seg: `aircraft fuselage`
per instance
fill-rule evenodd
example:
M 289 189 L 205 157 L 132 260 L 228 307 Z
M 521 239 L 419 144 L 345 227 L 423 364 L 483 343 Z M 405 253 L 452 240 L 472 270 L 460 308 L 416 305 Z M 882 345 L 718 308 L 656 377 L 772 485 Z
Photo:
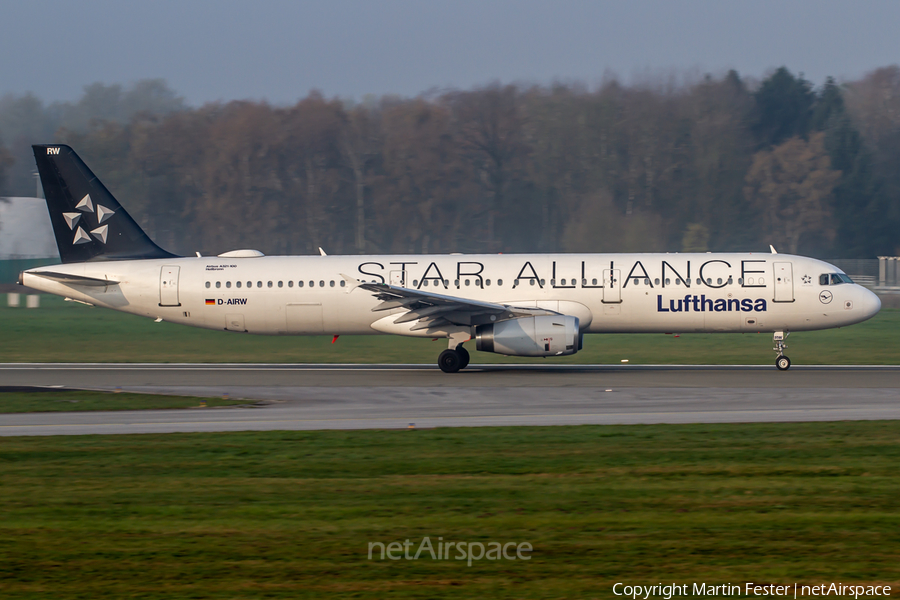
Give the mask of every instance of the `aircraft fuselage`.
M 372 312 L 379 301 L 371 294 L 350 285 L 343 275 L 365 282 L 374 282 L 473 300 L 544 309 L 578 317 L 582 333 L 630 332 L 635 333 L 802 331 L 846 326 L 872 317 L 881 307 L 876 295 L 857 284 L 834 280 L 840 269 L 819 260 L 784 254 L 719 253 L 674 254 L 562 254 L 210 257 L 85 262 L 38 268 L 23 273 L 22 283 L 34 289 L 133 314 L 203 328 L 274 335 L 355 334 L 392 334 L 435 337 L 434 330 L 411 331 L 412 323 L 394 324 L 400 309 Z M 42 277 L 42 271 L 116 282 L 105 285 L 84 286 Z

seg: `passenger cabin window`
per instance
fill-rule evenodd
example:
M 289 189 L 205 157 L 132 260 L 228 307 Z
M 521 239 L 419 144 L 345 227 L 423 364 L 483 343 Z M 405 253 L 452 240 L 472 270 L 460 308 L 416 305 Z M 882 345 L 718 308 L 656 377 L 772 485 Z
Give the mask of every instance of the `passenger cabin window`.
M 226 283 L 226 288 L 231 288 L 231 283 L 232 282 L 228 281 Z
M 206 289 L 211 287 L 211 284 L 208 280 L 205 284 Z
M 500 286 L 504 285 L 503 284 L 503 280 L 502 279 L 498 279 L 497 281 L 497 285 Z
M 283 281 L 278 281 L 277 285 L 278 285 L 279 288 L 282 288 L 283 286 Z
M 303 286 L 304 288 L 304 281 L 300 280 L 299 282 L 298 280 L 298 287 L 302 288 Z
M 235 285 L 236 285 L 237 288 L 241 288 L 242 287 L 242 283 L 241 281 L 237 281 Z
M 260 281 L 257 282 L 257 287 L 260 288 L 262 287 L 262 282 Z
M 319 285 L 320 287 L 324 287 L 325 286 L 325 282 L 322 280 L 320 280 Z
M 293 287 L 293 281 L 291 280 L 292 281 L 288 281 L 288 287 Z
M 221 282 L 217 281 L 215 285 L 216 288 L 221 288 Z
M 335 282 L 336 281 L 332 280 L 330 282 L 330 287 L 334 287 L 335 286 Z
M 267 287 L 270 288 L 274 287 L 273 286 L 273 282 L 272 281 L 268 281 L 267 283 Z
M 345 280 L 341 280 L 340 283 L 340 287 L 345 287 L 346 283 L 346 281 Z

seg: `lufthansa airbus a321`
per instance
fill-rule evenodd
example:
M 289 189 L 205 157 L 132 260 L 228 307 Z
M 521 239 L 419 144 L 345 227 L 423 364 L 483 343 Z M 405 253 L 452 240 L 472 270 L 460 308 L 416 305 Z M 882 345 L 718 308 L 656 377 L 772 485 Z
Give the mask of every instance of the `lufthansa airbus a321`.
M 455 255 L 267 256 L 255 250 L 236 250 L 213 257 L 179 257 L 157 247 L 70 147 L 63 145 L 33 145 L 62 264 L 26 270 L 18 280 L 25 286 L 85 303 L 170 322 L 225 331 L 266 335 L 382 334 L 449 339 L 449 347 L 438 356 L 439 367 L 450 374 L 468 366 L 469 354 L 463 345 L 474 338 L 476 350 L 514 356 L 549 357 L 578 353 L 585 333 L 773 332 L 779 370 L 787 370 L 792 362 L 784 353 L 788 333 L 842 327 L 869 319 L 881 309 L 880 300 L 833 265 L 811 258 L 781 254 L 723 253 Z

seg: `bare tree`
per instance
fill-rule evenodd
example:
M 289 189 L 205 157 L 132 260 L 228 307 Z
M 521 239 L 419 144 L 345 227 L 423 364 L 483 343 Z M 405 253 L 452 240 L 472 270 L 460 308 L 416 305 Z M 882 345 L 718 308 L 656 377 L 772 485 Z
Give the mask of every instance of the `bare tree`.
M 756 154 L 747 176 L 744 191 L 747 200 L 757 208 L 764 233 L 769 236 L 771 243 L 787 243 L 790 253 L 796 253 L 804 235 L 813 234 L 833 238 L 835 229 L 831 219 L 830 196 L 842 173 L 830 169 L 830 161 L 824 146 L 824 133 L 819 133 L 811 136 L 807 142 L 800 138 L 792 138 L 771 150 L 762 151 Z

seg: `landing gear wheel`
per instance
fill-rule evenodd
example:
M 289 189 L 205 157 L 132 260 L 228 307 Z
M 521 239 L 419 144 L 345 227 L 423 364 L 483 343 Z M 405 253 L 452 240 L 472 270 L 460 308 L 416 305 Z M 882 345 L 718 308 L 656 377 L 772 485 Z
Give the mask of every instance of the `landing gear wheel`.
M 456 348 L 456 351 L 459 355 L 460 359 L 460 363 L 459 370 L 465 369 L 468 365 L 470 360 L 470 356 L 467 350 L 461 345 Z
M 438 364 L 441 370 L 446 373 L 454 373 L 459 371 L 461 367 L 461 355 L 455 350 L 451 349 L 447 349 L 440 354 L 438 360 Z
M 778 370 L 785 371 L 789 369 L 791 365 L 790 359 L 784 355 L 784 351 L 787 347 L 785 340 L 791 332 L 778 331 L 773 332 L 773 338 L 775 346 L 773 349 L 777 354 L 775 363 Z

